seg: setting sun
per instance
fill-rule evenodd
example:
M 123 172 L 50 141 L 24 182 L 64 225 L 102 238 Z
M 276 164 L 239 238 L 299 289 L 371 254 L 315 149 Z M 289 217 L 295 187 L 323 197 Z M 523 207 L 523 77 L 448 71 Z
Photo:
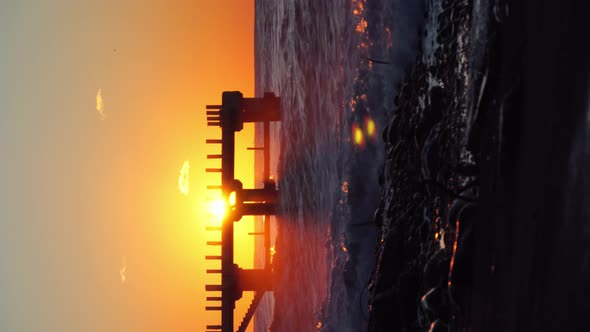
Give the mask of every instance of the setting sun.
M 220 223 L 222 220 L 226 212 L 226 205 L 224 201 L 220 199 L 216 200 L 215 200 L 208 202 L 208 210 L 210 214 L 214 217 L 215 221 Z

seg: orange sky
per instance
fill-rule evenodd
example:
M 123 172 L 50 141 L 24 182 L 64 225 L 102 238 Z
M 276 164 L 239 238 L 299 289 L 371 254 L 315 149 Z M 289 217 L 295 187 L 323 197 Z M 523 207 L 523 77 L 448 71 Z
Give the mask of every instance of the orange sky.
M 201 331 L 216 320 L 207 320 L 204 309 L 205 233 L 204 188 L 215 180 L 204 176 L 204 167 L 216 167 L 215 163 L 205 159 L 205 138 L 216 138 L 216 131 L 205 127 L 205 104 L 219 104 L 222 90 L 241 90 L 246 97 L 254 94 L 254 0 L 192 1 L 83 1 L 63 0 L 48 2 L 7 0 L 0 14 L 0 39 L 3 43 L 0 55 L 0 96 L 3 119 L 0 123 L 0 146 L 5 160 L 0 177 L 2 185 L 0 248 L 0 266 L 5 273 L 0 280 L 0 292 L 14 300 L 0 304 L 0 331 Z M 253 144 L 252 127 L 241 135 L 239 147 L 237 175 L 247 187 L 252 185 L 253 155 L 244 149 Z M 177 188 L 179 171 L 185 159 L 190 162 L 190 194 L 184 197 Z M 241 239 L 238 261 L 243 267 L 252 263 L 251 242 Z M 97 113 L 95 98 L 100 88 L 103 100 L 105 120 Z M 236 231 L 243 234 L 253 225 L 243 220 Z M 121 282 L 120 270 L 125 267 L 125 283 Z

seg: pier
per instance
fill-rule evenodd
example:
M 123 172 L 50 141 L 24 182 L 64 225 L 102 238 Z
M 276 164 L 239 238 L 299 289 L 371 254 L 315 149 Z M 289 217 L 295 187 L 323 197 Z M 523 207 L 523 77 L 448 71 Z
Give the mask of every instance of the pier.
M 206 256 L 206 260 L 218 260 L 221 264 L 220 269 L 209 269 L 205 272 L 212 274 L 221 274 L 221 283 L 204 285 L 208 296 L 206 310 L 220 312 L 220 324 L 207 325 L 207 332 L 232 332 L 234 328 L 234 314 L 235 304 L 242 296 L 244 291 L 254 291 L 254 298 L 236 331 L 245 332 L 264 293 L 273 289 L 271 258 L 270 223 L 270 216 L 277 214 L 278 192 L 276 184 L 270 177 L 270 122 L 281 120 L 280 99 L 271 93 L 265 93 L 262 98 L 245 98 L 239 91 L 227 91 L 222 94 L 222 105 L 207 105 L 207 126 L 219 126 L 222 132 L 221 139 L 207 139 L 206 144 L 221 144 L 221 154 L 206 155 L 208 159 L 221 159 L 221 168 L 207 168 L 205 172 L 221 173 L 221 184 L 208 186 L 208 189 L 221 190 L 223 199 L 227 207 L 220 227 L 207 227 L 207 231 L 221 233 L 220 241 L 208 241 L 207 245 L 220 247 L 220 255 Z M 234 175 L 235 166 L 235 134 L 243 129 L 243 123 L 258 122 L 263 123 L 263 147 L 250 147 L 249 150 L 262 150 L 264 154 L 263 188 L 246 189 Z M 263 269 L 242 269 L 234 261 L 234 223 L 240 221 L 243 216 L 264 216 L 264 231 L 260 235 L 264 236 L 265 263 Z M 221 292 L 221 296 L 211 294 Z

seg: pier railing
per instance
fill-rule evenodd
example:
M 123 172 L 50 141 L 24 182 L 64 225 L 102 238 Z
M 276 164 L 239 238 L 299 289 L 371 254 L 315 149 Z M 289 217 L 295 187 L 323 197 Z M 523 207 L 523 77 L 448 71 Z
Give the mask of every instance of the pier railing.
M 220 159 L 221 168 L 207 168 L 206 172 L 221 173 L 221 184 L 208 186 L 209 190 L 221 190 L 223 201 L 228 205 L 220 227 L 209 226 L 205 229 L 211 232 L 221 232 L 219 240 L 206 242 L 208 246 L 220 247 L 220 255 L 205 256 L 207 260 L 220 261 L 220 269 L 207 269 L 207 274 L 221 274 L 221 283 L 206 285 L 207 297 L 206 311 L 220 311 L 221 324 L 207 325 L 207 331 L 233 332 L 234 328 L 234 314 L 235 302 L 241 298 L 244 291 L 255 291 L 254 299 L 240 325 L 237 332 L 245 331 L 264 293 L 273 289 L 272 280 L 270 228 L 270 216 L 277 213 L 278 193 L 275 182 L 270 178 L 270 122 L 281 120 L 280 99 L 271 93 L 265 93 L 263 98 L 244 98 L 241 92 L 234 91 L 222 93 L 222 105 L 207 105 L 207 126 L 220 126 L 222 131 L 221 139 L 207 139 L 205 143 L 221 145 L 221 154 L 206 155 L 208 159 Z M 262 150 L 264 154 L 264 166 L 263 171 L 264 187 L 256 189 L 244 189 L 241 182 L 235 178 L 235 133 L 243 130 L 243 124 L 250 122 L 263 122 L 263 146 L 250 148 L 254 150 Z M 264 217 L 265 266 L 261 269 L 241 269 L 234 261 L 234 222 L 238 222 L 244 215 L 259 215 Z

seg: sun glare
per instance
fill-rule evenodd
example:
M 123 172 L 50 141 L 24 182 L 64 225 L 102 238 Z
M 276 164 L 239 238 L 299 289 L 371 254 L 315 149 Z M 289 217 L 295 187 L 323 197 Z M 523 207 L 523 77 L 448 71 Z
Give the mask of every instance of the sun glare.
M 234 191 L 232 191 L 229 196 L 229 204 L 232 208 L 233 207 L 236 205 L 236 192 Z

